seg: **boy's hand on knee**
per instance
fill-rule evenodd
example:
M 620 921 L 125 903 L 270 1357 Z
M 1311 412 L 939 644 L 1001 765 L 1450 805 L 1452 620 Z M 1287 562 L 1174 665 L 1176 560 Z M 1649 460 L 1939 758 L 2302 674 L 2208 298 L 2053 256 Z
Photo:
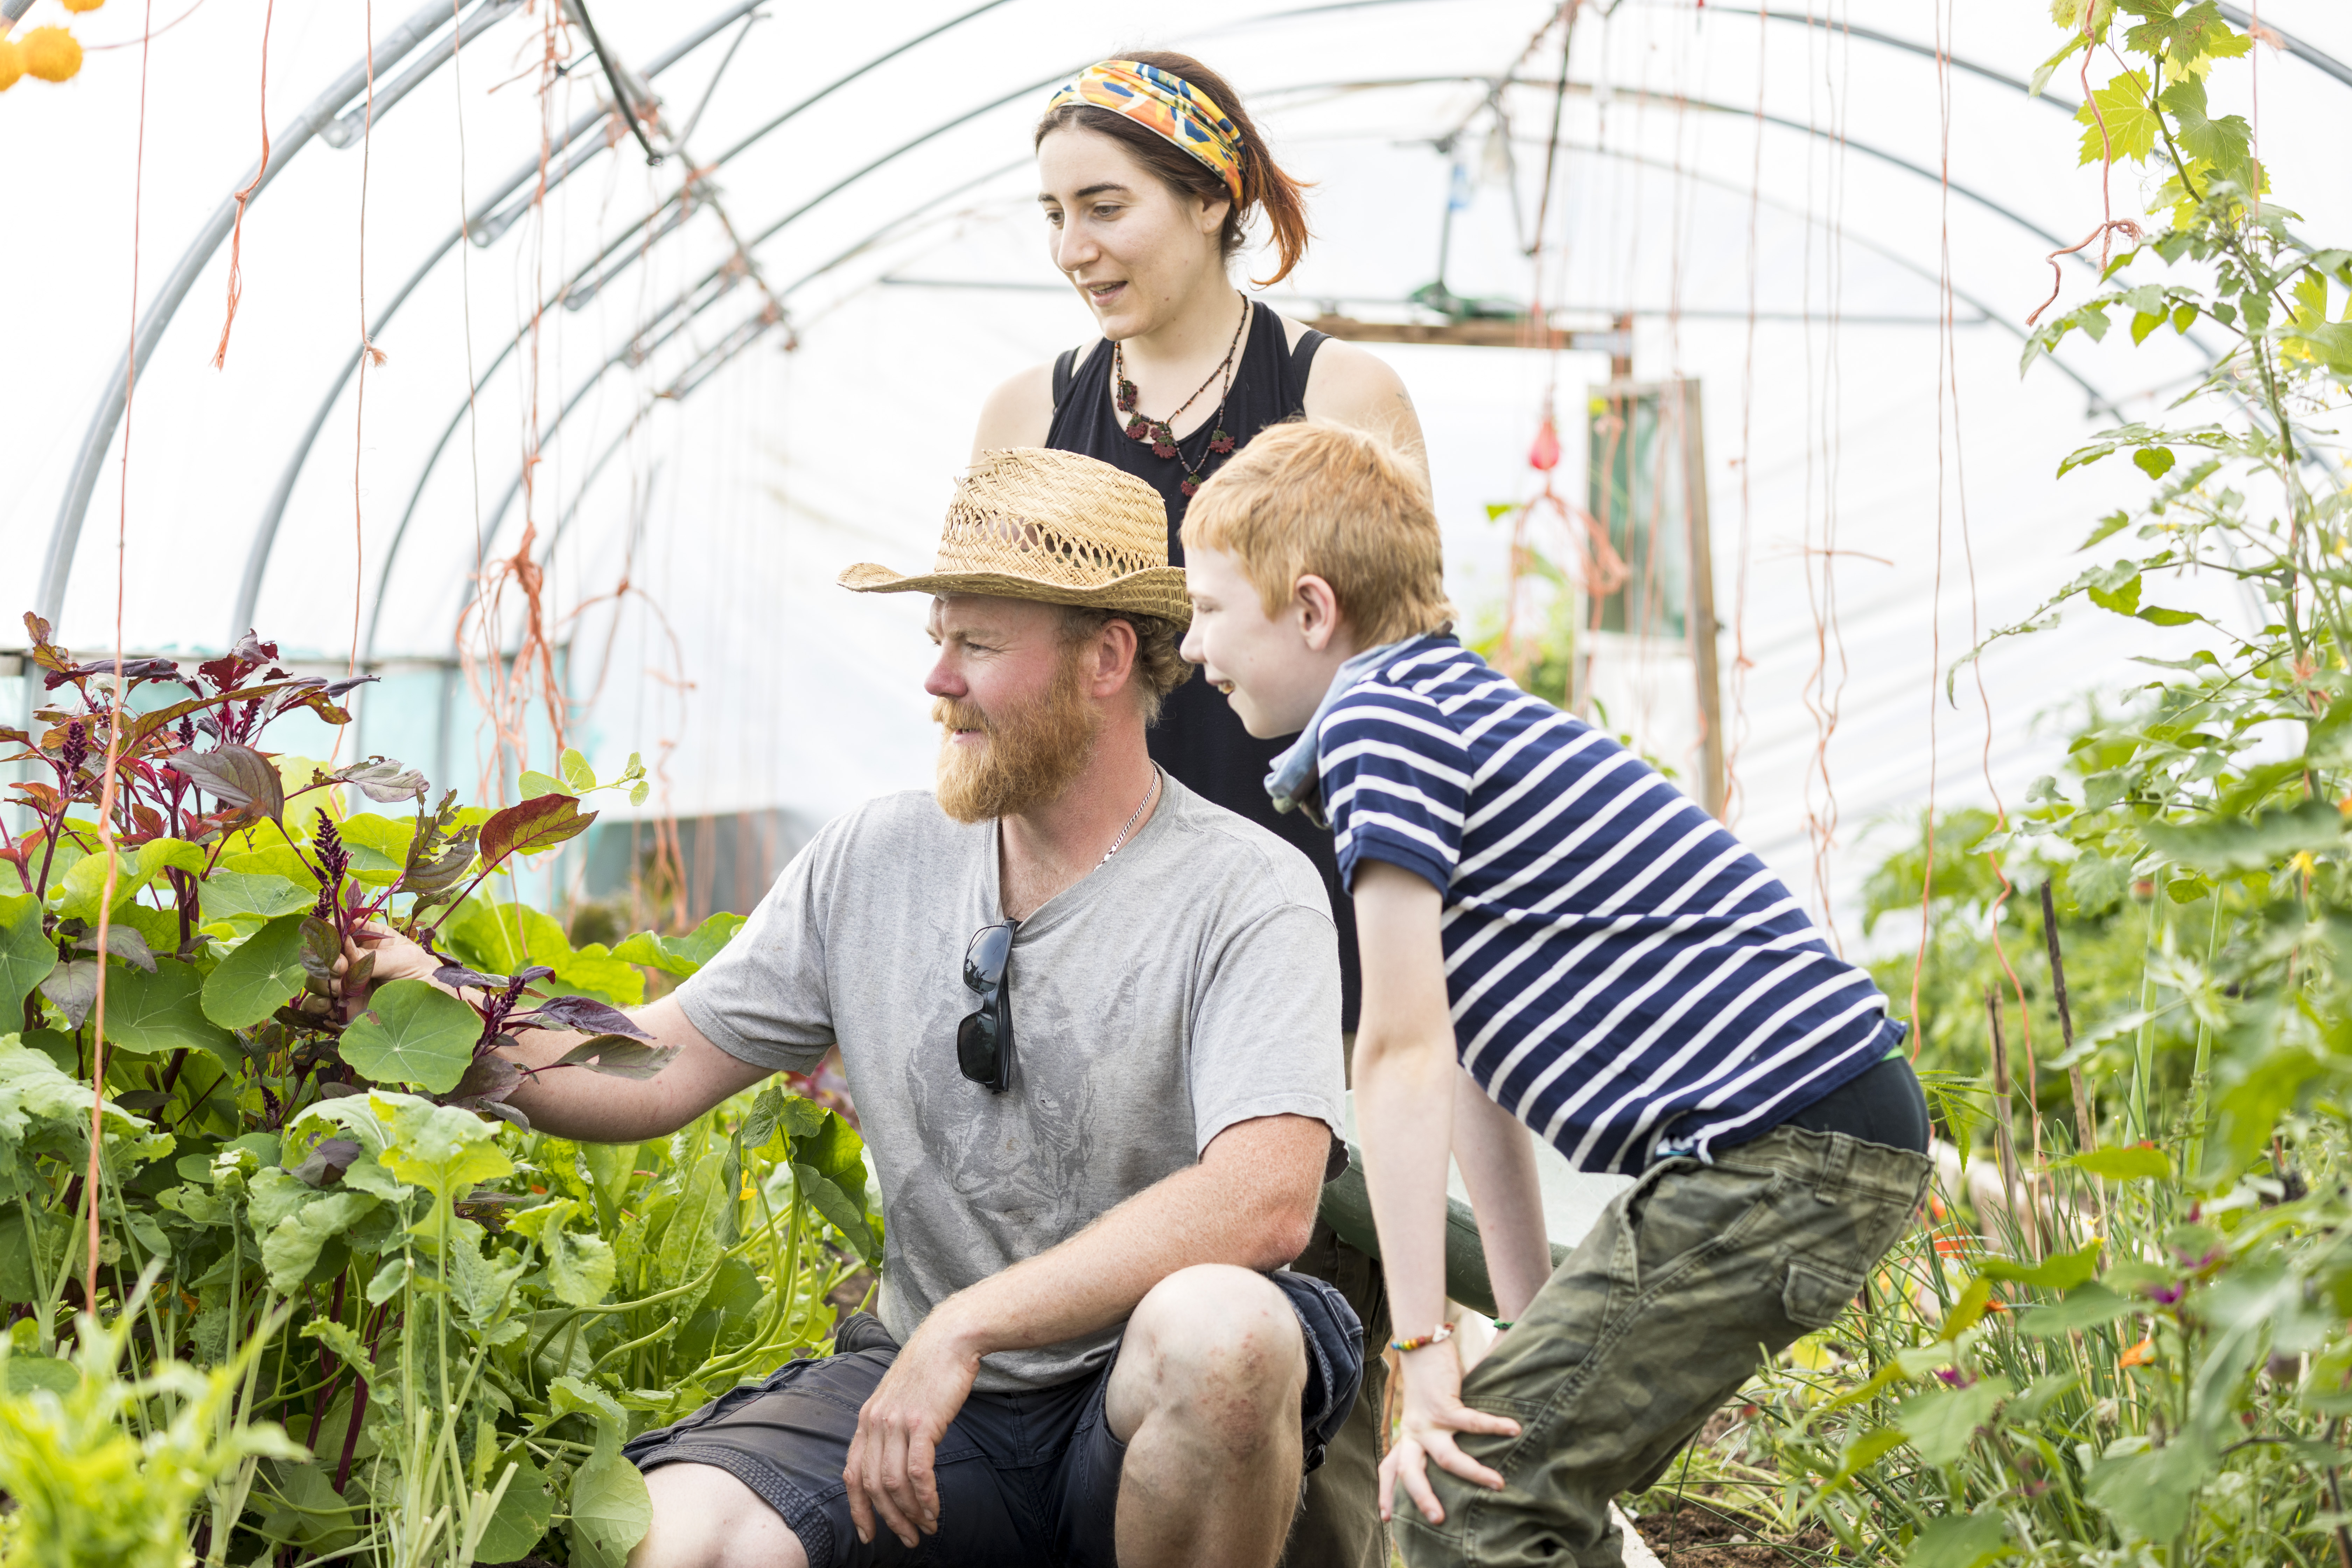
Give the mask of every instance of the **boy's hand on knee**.
M 1460 1364 L 1451 1344 L 1439 1344 L 1407 1352 L 1402 1358 L 1404 1384 L 1400 1437 L 1381 1463 L 1379 1483 L 1381 1520 L 1392 1520 L 1395 1486 L 1401 1479 L 1410 1499 L 1432 1525 L 1444 1523 L 1445 1514 L 1428 1481 L 1424 1465 L 1433 1458 L 1447 1472 L 1490 1489 L 1501 1490 L 1506 1483 L 1500 1474 L 1464 1454 L 1454 1439 L 1457 1432 L 1515 1436 L 1521 1428 L 1510 1418 L 1467 1407 L 1460 1399 Z

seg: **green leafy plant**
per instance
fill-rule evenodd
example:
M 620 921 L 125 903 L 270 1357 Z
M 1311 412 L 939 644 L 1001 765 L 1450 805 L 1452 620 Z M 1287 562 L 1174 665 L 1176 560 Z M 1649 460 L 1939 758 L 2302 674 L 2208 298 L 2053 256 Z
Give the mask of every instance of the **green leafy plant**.
M 2076 331 L 2099 339 L 2121 318 L 2136 344 L 2166 329 L 2205 345 L 2211 364 L 2163 420 L 2113 428 L 2064 460 L 2060 475 L 2124 452 L 2153 485 L 2146 502 L 2100 520 L 2084 549 L 2128 549 L 2081 574 L 2004 637 L 2028 635 L 2073 612 L 2131 616 L 2165 640 L 2142 658 L 2155 678 L 2125 703 L 2094 705 L 2072 742 L 2067 777 L 2040 780 L 2014 817 L 1976 813 L 1928 823 L 1873 879 L 1870 918 L 1924 918 L 1919 949 L 1878 968 L 1890 994 L 1916 998 L 1917 1046 L 1947 1139 L 1996 1151 L 2000 1180 L 1937 1192 L 1935 1219 L 1874 1277 L 1856 1310 L 1757 1387 L 1746 1441 L 1780 1484 L 1743 1500 L 1787 1526 L 1821 1521 L 1856 1555 L 1929 1565 L 2352 1562 L 2340 1481 L 2352 1396 L 2352 1208 L 2344 1185 L 2352 1049 L 2352 675 L 2342 416 L 2352 382 L 2352 252 L 2311 244 L 2269 194 L 2244 121 L 2210 112 L 2207 77 L 2252 47 L 2208 0 L 2058 0 L 2067 41 L 2042 71 L 2119 51 L 2126 62 L 2084 104 L 2084 162 L 2141 164 L 2152 174 L 2155 229 L 2111 218 L 2093 237 L 2124 235 L 2095 294 L 2035 331 L 2027 364 Z M 2264 623 L 2251 630 L 2159 602 L 2165 585 L 2192 574 L 2242 584 Z
M 186 674 L 169 659 L 78 661 L 28 618 L 47 700 L 16 742 L 29 830 L 0 840 L 0 1299 L 11 1320 L 0 1368 L 0 1486 L 11 1498 L 5 1560 L 45 1564 L 365 1561 L 446 1568 L 549 1555 L 572 1564 L 619 1564 L 646 1528 L 646 1493 L 620 1445 L 830 1337 L 836 1294 L 879 1258 L 880 1230 L 857 1133 L 840 1115 L 772 1087 L 705 1116 L 667 1141 L 631 1147 L 581 1146 L 538 1133 L 505 1100 L 526 1076 L 495 1051 L 520 1027 L 581 1030 L 587 1037 L 551 1069 L 649 1078 L 662 1061 L 623 1009 L 715 957 L 741 920 L 574 947 L 552 916 L 495 895 L 500 875 L 586 830 L 588 792 L 645 789 L 640 765 L 604 784 L 572 752 L 557 784 L 496 811 L 426 801 L 423 776 L 383 757 L 337 769 L 263 750 L 269 721 L 299 707 L 338 724 L 347 684 L 289 677 L 257 637 Z M 330 981 L 349 940 L 365 924 L 392 924 L 441 956 L 443 989 L 402 980 L 352 1005 Z M 404 816 L 350 809 L 354 800 L 414 806 Z

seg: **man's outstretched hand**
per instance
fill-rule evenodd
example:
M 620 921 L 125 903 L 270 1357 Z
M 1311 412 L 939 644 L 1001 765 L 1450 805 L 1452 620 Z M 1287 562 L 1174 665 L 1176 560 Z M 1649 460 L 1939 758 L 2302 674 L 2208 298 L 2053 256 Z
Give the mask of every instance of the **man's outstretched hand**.
M 934 1466 L 936 1448 L 970 1394 L 979 1368 L 979 1354 L 962 1346 L 942 1311 L 936 1310 L 902 1348 L 879 1385 L 863 1405 L 844 1472 L 853 1521 L 861 1542 L 873 1542 L 877 1515 L 905 1547 L 914 1550 L 920 1535 L 937 1534 L 940 1525 L 940 1501 Z
M 396 979 L 412 978 L 430 983 L 442 963 L 415 942 L 382 926 L 368 925 L 346 938 L 343 955 L 335 963 L 331 984 L 337 1000 L 343 1005 L 343 1016 L 355 1017 L 365 1008 L 373 990 Z M 362 977 L 356 984 L 348 983 L 348 975 L 371 953 L 373 963 L 362 970 Z

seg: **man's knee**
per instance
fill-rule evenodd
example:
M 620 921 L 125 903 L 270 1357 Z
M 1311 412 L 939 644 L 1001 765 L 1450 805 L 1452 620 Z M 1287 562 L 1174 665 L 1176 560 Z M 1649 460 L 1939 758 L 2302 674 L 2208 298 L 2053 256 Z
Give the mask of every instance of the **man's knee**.
M 1253 1450 L 1284 1425 L 1285 1413 L 1295 1419 L 1306 1374 L 1306 1349 L 1299 1322 L 1285 1294 L 1262 1276 L 1238 1267 L 1203 1264 L 1172 1273 L 1144 1297 L 1129 1321 L 1108 1399 L 1113 1433 L 1126 1442 L 1148 1417 L 1164 1412 L 1213 1423 L 1236 1453 Z
M 628 1558 L 628 1568 L 807 1568 L 807 1558 L 798 1540 L 773 1509 L 735 1476 L 719 1467 L 689 1463 L 664 1466 L 645 1475 L 653 1510 L 648 1533 Z

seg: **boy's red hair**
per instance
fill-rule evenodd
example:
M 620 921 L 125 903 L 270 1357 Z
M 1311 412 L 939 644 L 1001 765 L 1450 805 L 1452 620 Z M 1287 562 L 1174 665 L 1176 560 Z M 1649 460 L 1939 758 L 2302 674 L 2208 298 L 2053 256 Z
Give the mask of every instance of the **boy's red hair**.
M 1281 612 L 1300 576 L 1313 574 L 1329 583 L 1351 635 L 1367 647 L 1443 629 L 1454 615 L 1444 588 L 1440 530 L 1427 488 L 1415 467 L 1394 448 L 1366 431 L 1304 419 L 1267 428 L 1227 462 L 1191 502 L 1181 533 L 1185 547 L 1216 549 L 1235 556 L 1270 617 Z

